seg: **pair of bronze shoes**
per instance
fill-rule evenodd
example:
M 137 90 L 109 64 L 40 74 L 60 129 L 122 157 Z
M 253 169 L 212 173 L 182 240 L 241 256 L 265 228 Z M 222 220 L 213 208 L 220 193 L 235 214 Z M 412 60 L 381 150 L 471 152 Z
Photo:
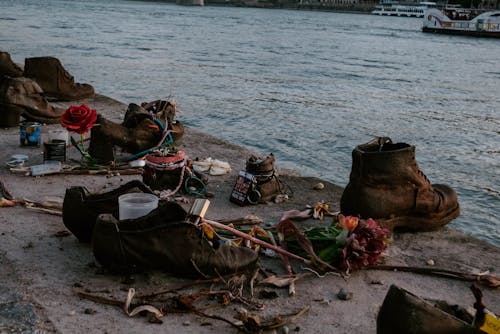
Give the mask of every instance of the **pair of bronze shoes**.
M 176 113 L 176 104 L 174 100 L 157 100 L 149 103 L 143 103 L 140 105 L 133 103 L 129 104 L 122 123 L 117 123 L 107 119 L 99 114 L 96 124 L 91 131 L 91 139 L 89 147 L 89 153 L 98 163 L 106 163 L 115 160 L 115 145 L 121 148 L 125 151 L 141 157 L 148 153 L 152 148 L 158 148 L 165 144 L 172 144 L 175 140 L 177 143 L 184 133 L 184 126 L 179 122 L 173 119 Z
M 226 243 L 218 243 L 207 239 L 201 228 L 188 221 L 186 212 L 178 203 L 161 201 L 158 207 L 147 215 L 136 219 L 118 220 L 118 196 L 132 192 L 152 192 L 149 188 L 139 180 L 134 180 L 106 193 L 92 194 L 82 187 L 71 187 L 66 190 L 63 205 L 63 224 L 82 242 L 90 242 L 95 257 L 102 266 L 111 270 L 124 273 L 152 269 L 164 270 L 176 275 L 193 277 L 225 275 L 253 268 L 256 264 L 258 257 L 257 253 L 248 248 L 233 246 Z
M 63 101 L 70 101 L 84 99 L 94 96 L 94 90 L 91 85 L 75 83 L 73 78 L 64 68 L 59 60 L 53 57 L 37 57 L 25 59 L 24 69 L 13 61 L 8 53 L 0 51 L 0 127 L 8 127 L 17 126 L 21 116 L 27 120 L 45 123 L 60 123 L 60 117 L 64 111 L 49 104 L 48 99 Z

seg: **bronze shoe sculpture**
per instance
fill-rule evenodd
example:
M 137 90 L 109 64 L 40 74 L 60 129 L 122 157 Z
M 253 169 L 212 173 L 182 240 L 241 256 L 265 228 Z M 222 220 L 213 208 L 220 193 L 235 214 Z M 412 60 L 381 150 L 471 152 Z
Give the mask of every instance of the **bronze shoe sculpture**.
M 148 150 L 158 145 L 162 139 L 163 131 L 159 125 L 149 117 L 142 117 L 134 127 L 129 127 L 116 123 L 98 115 L 96 124 L 91 130 L 91 140 L 89 146 L 89 154 L 99 162 L 108 162 L 114 160 L 114 145 L 118 146 L 130 153 L 135 154 Z
M 209 242 L 201 228 L 191 223 L 186 221 L 187 213 L 181 206 L 174 202 L 166 202 L 162 201 L 157 208 L 144 217 L 119 221 L 111 214 L 104 214 L 99 216 L 96 223 L 92 239 L 92 250 L 97 261 L 103 266 L 113 271 L 124 272 L 133 272 L 151 269 L 158 269 L 167 271 L 178 276 L 203 277 L 231 274 L 255 267 L 259 254 L 248 248 L 235 246 L 224 243 Z
M 483 333 L 474 328 L 471 323 L 464 321 L 469 319 L 462 319 L 457 317 L 458 313 L 454 314 L 448 312 L 453 308 L 449 307 L 444 308 L 442 303 L 434 303 L 425 300 L 395 285 L 391 285 L 378 314 L 377 321 L 377 334 L 399 334 L 403 333 L 408 334 L 462 334 Z M 464 312 L 460 312 L 460 315 L 468 315 Z
M 26 58 L 25 63 L 24 76 L 31 78 L 37 82 L 43 90 L 46 97 L 64 101 L 71 101 L 94 97 L 94 88 L 88 84 L 74 83 L 74 77 L 69 74 L 64 68 L 59 60 L 53 57 L 34 57 L 32 58 Z
M 43 96 L 43 91 L 35 81 L 23 77 L 13 78 L 6 76 L 0 77 L 0 127 L 11 127 L 19 125 L 19 117 L 21 116 L 30 121 L 34 121 L 44 123 L 60 123 L 60 117 L 65 110 L 51 106 Z
M 0 78 L 4 75 L 11 77 L 19 77 L 23 76 L 23 70 L 19 65 L 12 61 L 12 60 L 9 53 L 0 50 Z
M 254 175 L 255 175 L 256 187 L 257 192 L 259 195 L 258 202 L 264 203 L 266 202 L 273 201 L 277 195 L 285 193 L 284 186 L 279 179 L 274 166 L 275 164 L 275 158 L 272 153 L 264 158 L 254 156 L 250 156 L 246 163 L 246 171 Z
M 80 242 L 90 242 L 95 223 L 98 215 L 105 213 L 118 213 L 118 197 L 123 194 L 135 192 L 152 193 L 150 188 L 139 180 L 133 180 L 113 190 L 102 193 L 90 193 L 85 187 L 79 186 L 74 186 L 66 189 L 63 204 L 63 222 L 67 229 L 74 234 Z
M 123 122 L 119 124 L 106 119 L 100 115 L 98 115 L 97 125 L 92 128 L 91 133 L 91 140 L 89 148 L 89 154 L 99 162 L 108 162 L 114 160 L 114 145 L 119 146 L 127 152 L 134 154 L 142 153 L 146 154 L 148 150 L 163 144 L 167 144 L 173 142 L 173 138 L 178 138 L 183 135 L 184 130 L 183 126 L 179 123 L 177 129 L 182 129 L 182 131 L 176 135 L 171 136 L 166 131 L 165 124 L 169 125 L 168 120 L 158 116 L 153 111 L 149 111 L 134 103 L 130 103 L 126 111 Z M 167 105 L 163 110 L 168 109 Z
M 352 153 L 352 168 L 349 182 L 341 197 L 340 208 L 343 214 L 375 219 L 379 224 L 391 230 L 400 227 L 418 231 L 432 230 L 447 224 L 459 215 L 460 211 L 456 193 L 449 186 L 441 184 L 431 184 L 427 178 L 419 169 L 415 157 L 415 147 L 405 143 L 392 143 L 391 139 L 386 137 L 379 137 L 365 144 L 357 146 Z
M 180 140 L 184 133 L 184 126 L 177 120 L 175 118 L 177 111 L 176 105 L 176 101 L 172 99 L 166 100 L 157 100 L 147 103 L 141 103 L 141 107 L 148 112 L 154 115 L 154 117 L 160 119 L 165 125 L 166 123 L 167 130 L 171 130 L 172 138 L 176 143 Z

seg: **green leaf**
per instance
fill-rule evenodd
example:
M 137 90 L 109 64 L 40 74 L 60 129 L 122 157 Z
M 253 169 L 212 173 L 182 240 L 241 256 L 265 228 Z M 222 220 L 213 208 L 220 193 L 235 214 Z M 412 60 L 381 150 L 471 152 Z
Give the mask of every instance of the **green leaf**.
M 347 240 L 349 232 L 348 230 L 343 229 L 336 238 L 336 243 L 339 247 L 343 247 L 345 244 Z
M 331 245 L 321 250 L 318 254 L 319 257 L 324 261 L 328 263 L 333 263 L 337 256 L 338 252 L 338 246 L 335 244 L 331 244 Z

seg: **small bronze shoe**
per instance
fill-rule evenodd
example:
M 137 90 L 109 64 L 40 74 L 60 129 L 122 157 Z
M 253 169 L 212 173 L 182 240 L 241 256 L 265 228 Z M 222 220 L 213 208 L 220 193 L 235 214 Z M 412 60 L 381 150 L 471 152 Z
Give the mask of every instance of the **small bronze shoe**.
M 60 123 L 60 116 L 63 114 L 64 110 L 60 108 L 56 108 L 50 105 L 43 95 L 43 91 L 37 83 L 31 79 L 22 77 L 14 78 L 3 76 L 0 80 L 0 126 L 5 127 L 11 127 L 19 125 L 19 116 L 25 118 L 26 120 L 52 124 L 56 123 Z
M 118 197 L 124 194 L 133 192 L 152 193 L 150 188 L 139 180 L 133 180 L 113 190 L 107 192 L 90 194 L 87 189 L 81 186 L 74 186 L 67 189 L 65 193 L 63 204 L 63 224 L 77 237 L 80 242 L 90 242 L 95 223 L 98 215 L 105 213 L 118 213 Z
M 23 70 L 19 65 L 12 61 L 12 60 L 9 53 L 0 50 L 0 77 L 4 76 L 15 77 L 19 77 L 23 76 Z
M 94 97 L 94 88 L 88 84 L 74 83 L 74 77 L 70 75 L 57 58 L 53 57 L 34 57 L 25 59 L 25 65 L 24 76 L 31 78 L 37 82 L 43 90 L 46 97 L 64 101 L 71 101 Z
M 279 178 L 274 167 L 275 163 L 275 158 L 272 153 L 263 159 L 252 155 L 246 162 L 246 171 L 254 175 L 256 180 L 256 189 L 260 195 L 258 202 L 264 203 L 266 202 L 273 201 L 276 197 L 278 195 L 287 193 L 286 188 Z M 287 194 L 291 195 L 291 192 Z
M 258 258 L 258 254 L 249 248 L 230 245 L 226 243 L 217 243 L 208 241 L 202 229 L 191 223 L 186 221 L 186 212 L 181 206 L 174 202 L 165 202 L 161 201 L 157 209 L 145 216 L 135 219 L 118 221 L 113 214 L 101 214 L 97 220 L 92 239 L 92 250 L 97 261 L 103 266 L 113 271 L 128 273 L 151 269 L 165 270 L 177 276 L 188 277 L 206 277 L 230 274 L 255 268 Z

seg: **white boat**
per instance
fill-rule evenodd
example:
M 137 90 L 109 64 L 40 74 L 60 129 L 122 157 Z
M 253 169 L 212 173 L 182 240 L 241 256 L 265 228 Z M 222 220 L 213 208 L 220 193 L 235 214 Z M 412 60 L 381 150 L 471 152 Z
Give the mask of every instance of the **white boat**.
M 491 37 L 500 38 L 500 10 L 489 11 L 481 13 L 477 10 L 456 8 L 446 8 L 441 10 L 435 9 L 429 9 L 425 11 L 422 30 L 424 32 L 450 34 L 465 35 L 483 37 Z
M 420 18 L 424 17 L 424 9 L 436 7 L 436 2 L 421 2 L 413 4 L 400 4 L 399 2 L 389 1 L 382 1 L 375 8 L 371 13 L 375 15 L 395 16 L 406 17 L 415 17 Z

